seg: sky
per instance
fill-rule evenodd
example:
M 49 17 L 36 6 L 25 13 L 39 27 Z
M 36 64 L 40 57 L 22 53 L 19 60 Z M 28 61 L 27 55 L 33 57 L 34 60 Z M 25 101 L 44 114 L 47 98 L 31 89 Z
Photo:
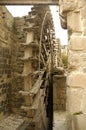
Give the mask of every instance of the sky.
M 61 44 L 62 45 L 67 45 L 68 43 L 68 41 L 67 30 L 62 29 L 61 24 L 60 26 L 60 21 L 59 16 L 58 7 L 54 5 L 51 5 L 50 7 L 53 19 L 54 23 L 55 30 L 55 34 L 56 38 L 60 38 Z M 31 7 L 33 7 L 31 5 L 27 6 L 29 5 L 19 5 L 21 6 L 17 5 L 10 5 L 5 7 L 7 7 L 7 8 L 14 17 L 20 16 L 19 17 L 26 15 L 28 15 L 28 12 L 31 11 Z

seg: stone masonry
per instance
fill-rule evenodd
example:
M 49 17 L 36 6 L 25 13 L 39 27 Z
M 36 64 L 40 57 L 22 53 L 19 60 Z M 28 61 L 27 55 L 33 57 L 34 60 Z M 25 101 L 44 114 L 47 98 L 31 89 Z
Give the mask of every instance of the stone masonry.
M 54 31 L 53 22 L 49 6 L 45 5 L 36 5 L 32 7 L 31 12 L 28 13 L 28 15 L 21 17 L 13 17 L 6 8 L 5 6 L 0 6 L 0 61 L 0 129 L 5 130 L 43 130 L 52 129 L 50 128 L 51 112 L 52 114 L 51 104 L 50 97 L 51 99 L 50 91 L 52 86 L 51 83 L 51 71 L 53 67 L 53 61 L 59 66 L 62 64 L 60 59 L 61 57 L 60 45 L 58 41 L 57 42 L 54 35 Z M 55 55 L 54 60 L 52 58 L 53 53 L 55 50 Z M 56 46 L 56 51 L 55 49 Z
M 70 118 L 72 118 L 70 126 L 70 129 L 69 127 L 66 129 L 71 130 L 86 130 L 86 122 L 85 124 L 86 116 L 86 100 L 85 102 L 86 94 L 86 87 L 85 89 L 86 83 L 86 42 L 86 20 L 86 1 L 84 0 L 59 0 L 59 10 L 61 22 L 61 24 L 64 29 L 68 29 L 68 37 L 69 41 L 68 48 L 68 66 L 67 83 L 67 100 L 66 111 L 71 115 Z M 58 116 L 57 112 L 56 115 Z M 59 121 L 61 120 L 59 119 L 58 119 Z M 65 127 L 61 128 L 64 129 L 64 128 Z M 56 130 L 58 127 L 57 125 L 57 127 Z M 71 126 L 72 124 L 72 128 Z M 4 33 L 3 34 L 4 36 Z
M 67 111 L 71 114 L 72 118 L 72 130 L 86 130 L 86 123 L 84 122 L 86 117 L 86 87 L 85 89 L 86 83 L 86 42 L 86 26 L 85 28 L 86 22 L 86 13 L 85 15 L 86 9 L 86 1 L 84 0 L 65 0 L 61 1 L 61 0 L 59 2 L 60 10 L 60 14 L 62 26 L 63 28 L 67 28 L 68 30 L 69 43 L 68 48 L 69 49 L 68 54 L 68 62 L 69 70 L 67 78 Z

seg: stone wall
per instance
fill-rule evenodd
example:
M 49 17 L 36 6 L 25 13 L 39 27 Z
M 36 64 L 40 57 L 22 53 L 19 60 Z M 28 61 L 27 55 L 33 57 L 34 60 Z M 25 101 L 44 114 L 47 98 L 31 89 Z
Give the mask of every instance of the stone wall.
M 63 27 L 67 27 L 68 31 L 69 39 L 69 53 L 68 51 L 69 72 L 67 78 L 67 86 L 68 84 L 67 91 L 67 111 L 70 112 L 73 118 L 73 123 L 72 130 L 77 130 L 75 129 L 81 130 L 85 130 L 86 128 L 86 124 L 84 121 L 84 120 L 86 117 L 86 97 L 86 87 L 85 89 L 86 83 L 86 47 L 86 29 L 85 25 L 86 21 L 86 14 L 85 16 L 86 8 L 86 1 L 84 0 L 65 0 L 63 1 L 64 2 L 60 1 L 60 12 L 66 22 L 64 22 L 61 20 Z
M 53 110 L 56 111 L 65 111 L 66 109 L 66 86 L 67 88 L 66 83 L 66 77 L 63 75 L 54 75 L 53 78 Z
M 3 115 L 6 115 L 10 110 L 10 97 L 12 86 L 12 61 L 11 62 L 12 54 L 12 50 L 11 46 L 13 42 L 14 44 L 14 39 L 12 31 L 13 31 L 13 18 L 12 16 L 7 10 L 4 6 L 0 6 L 0 120 L 2 116 L 3 118 Z
M 11 100 L 12 98 L 11 103 L 11 110 L 13 113 L 26 114 L 21 110 L 21 106 L 24 101 L 24 100 L 20 94 L 19 93 L 20 90 L 23 90 L 24 84 L 24 79 L 21 75 L 23 71 L 24 64 L 23 61 L 20 60 L 20 58 L 24 56 L 24 47 L 20 44 L 25 42 L 25 38 L 26 38 L 24 34 L 25 34 L 23 30 L 24 26 L 24 17 L 20 17 L 20 18 L 15 17 L 14 19 L 14 23 L 13 30 L 14 28 L 14 33 L 16 36 L 17 45 L 12 45 L 12 52 L 14 52 L 12 56 L 13 56 L 13 63 L 12 65 L 13 69 L 13 73 L 12 88 L 12 95 L 10 96 L 12 96 Z M 16 46 L 16 50 L 15 48 Z
M 24 85 L 23 82 L 23 77 L 21 77 L 21 74 L 23 70 L 23 63 L 20 59 L 24 54 L 24 47 L 19 44 L 25 41 L 25 37 L 23 35 L 22 37 L 23 29 L 22 27 L 24 26 L 23 17 L 18 19 L 19 18 L 13 18 L 13 17 L 6 8 L 5 6 L 0 6 L 0 78 L 1 76 L 0 83 L 0 97 L 1 95 L 0 102 L 1 106 L 0 107 L 0 112 L 1 116 L 9 112 L 19 113 L 23 113 L 20 109 L 21 103 L 23 103 L 23 100 L 20 94 L 19 95 L 19 90 L 22 90 Z

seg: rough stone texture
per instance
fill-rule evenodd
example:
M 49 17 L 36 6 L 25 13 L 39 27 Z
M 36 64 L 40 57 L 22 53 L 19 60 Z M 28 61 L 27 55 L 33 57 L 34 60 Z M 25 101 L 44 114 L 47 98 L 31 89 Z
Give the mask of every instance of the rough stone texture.
M 72 70 L 73 70 L 77 68 L 78 69 L 79 68 L 81 63 L 80 62 L 80 54 L 81 54 L 78 50 L 78 54 L 76 51 L 70 51 L 67 53 L 69 53 L 68 57 L 68 61 L 69 65 L 68 65 L 71 71 Z
M 81 9 L 81 13 L 80 11 L 82 19 L 86 19 L 86 13 L 85 15 L 86 9 L 86 7 L 84 7 Z
M 24 27 L 27 26 L 28 26 L 28 25 L 25 20 L 26 18 L 26 16 L 22 16 L 24 17 L 15 17 L 14 20 L 14 24 L 13 29 L 14 27 L 14 31 L 16 34 L 17 39 L 18 37 L 18 42 L 23 43 L 27 42 L 26 41 L 26 32 L 24 31 Z
M 82 110 L 82 101 L 83 89 L 81 88 L 75 88 L 71 87 L 70 89 L 68 86 L 67 91 L 67 111 L 68 111 L 72 114 L 79 112 L 83 111 Z
M 63 2 L 59 2 L 60 6 L 60 11 L 63 13 L 67 12 L 72 11 L 76 8 L 76 4 L 75 4 L 71 1 L 66 1 L 68 2 L 65 1 Z
M 11 43 L 14 43 L 15 36 L 14 34 L 14 38 L 12 37 L 13 33 L 12 30 L 13 30 L 12 26 L 13 28 L 13 18 L 12 16 L 4 6 L 0 6 L 0 32 L 1 30 L 0 37 L 0 118 L 1 118 L 8 113 L 9 113 L 10 109 L 10 104 L 9 106 L 10 101 L 10 97 L 12 86 L 11 82 L 12 80 L 12 75 L 11 77 L 12 69 L 12 63 L 11 58 L 12 54 Z
M 69 12 L 67 15 L 67 26 L 68 30 L 72 30 L 74 32 L 82 32 L 82 29 L 80 17 L 80 12 Z
M 82 70 L 85 74 L 86 70 L 85 72 L 86 62 L 86 55 L 85 51 L 80 52 L 82 51 L 73 51 L 75 50 L 71 51 L 70 49 L 69 54 L 68 60 L 69 64 L 69 67 L 70 71 L 75 70 L 76 70 L 76 69 L 80 71 L 79 74 L 80 72 L 83 73 L 81 72 Z
M 25 111 L 21 109 L 21 106 L 25 105 L 25 101 L 23 97 L 19 92 L 20 90 L 23 91 L 24 89 L 24 75 L 26 79 L 27 79 L 23 72 L 24 64 L 25 63 L 21 60 L 20 60 L 23 56 L 24 58 L 24 53 L 25 49 L 22 43 L 26 42 L 26 32 L 24 32 L 23 28 L 26 26 L 28 26 L 25 17 L 20 18 L 16 18 L 14 19 L 4 6 L 0 6 L 0 49 L 0 120 L 2 120 L 5 115 L 6 117 L 6 120 L 2 121 L 0 125 L 1 129 L 6 130 L 15 130 L 20 129 L 20 127 L 20 126 L 23 122 L 18 123 L 18 117 L 16 116 L 12 117 L 12 120 L 9 120 L 10 117 L 7 117 L 6 115 L 10 113 L 21 115 L 25 117 L 29 116 L 32 120 L 28 123 L 29 127 L 28 130 L 34 129 L 37 130 L 43 128 L 43 130 L 46 128 L 47 130 L 48 122 L 46 110 L 47 104 L 47 99 L 45 100 L 45 98 L 46 94 L 44 94 L 45 88 L 44 86 L 44 89 L 42 93 L 39 91 L 39 96 L 37 91 L 37 96 L 34 96 L 34 93 L 33 95 L 35 98 L 40 97 L 38 101 L 37 99 L 38 103 L 37 101 L 34 106 L 34 103 L 33 106 L 29 107 L 28 113 Z M 41 97 L 43 98 L 42 103 L 45 101 L 45 105 L 44 103 L 40 108 L 40 110 L 38 109 L 38 105 L 41 99 Z M 35 58 L 39 56 L 35 54 L 37 53 L 40 52 L 36 49 L 33 49 L 32 52 Z M 32 86 L 38 77 L 37 73 L 35 77 L 34 73 L 32 77 L 32 74 L 31 77 L 35 80 L 32 80 Z M 30 60 L 33 67 L 34 67 L 33 70 L 36 70 L 37 65 L 34 65 L 31 60 Z M 35 113 L 36 109 L 37 110 L 36 115 L 38 117 L 34 117 L 33 120 L 32 117 Z M 35 89 L 37 89 L 38 85 L 36 85 Z M 38 83 L 40 88 L 40 84 L 42 83 L 42 81 L 39 85 L 39 81 Z M 43 112 L 41 114 L 41 108 Z M 40 121 L 40 125 L 38 127 L 38 125 Z M 21 130 L 23 130 L 26 128 L 22 128 Z M 30 54 L 26 52 L 25 55 L 26 57 L 26 53 L 28 54 Z M 29 100 L 26 101 L 29 102 Z M 27 52 L 27 47 L 26 50 Z M 30 85 L 29 83 L 28 86 Z M 48 91 L 47 94 L 48 96 Z M 43 122 L 42 120 L 43 117 Z M 46 104 L 46 108 L 45 106 Z
M 86 37 L 78 36 L 71 36 L 69 47 L 70 50 L 75 51 L 83 51 L 84 50 L 85 52 L 86 48 Z
M 71 120 L 70 115 L 66 112 L 58 111 L 54 111 L 53 122 L 53 130 L 72 130 L 71 127 Z
M 72 127 L 73 129 L 71 130 L 86 130 L 86 121 L 85 123 L 86 119 L 86 114 L 75 114 L 77 115 L 73 115 L 72 118 L 73 122 L 72 120 Z
M 85 102 L 86 88 L 85 90 L 86 82 L 86 62 L 86 43 L 86 37 L 85 39 L 86 31 L 86 17 L 85 13 L 86 7 L 86 1 L 84 0 L 65 0 L 60 3 L 62 4 L 66 4 L 69 2 L 70 2 L 75 5 L 77 4 L 77 8 L 76 6 L 75 9 L 71 10 L 67 9 L 69 8 L 65 6 L 65 9 L 63 6 L 63 10 L 61 9 L 62 12 L 60 12 L 63 16 L 65 20 L 67 19 L 67 21 L 64 22 L 66 23 L 67 23 L 68 32 L 69 42 L 69 51 L 68 56 L 69 68 L 69 72 L 67 78 L 67 82 L 68 86 L 67 91 L 67 111 L 68 111 L 72 114 L 74 114 L 72 119 L 73 121 L 72 130 L 85 130 L 86 128 L 85 122 L 86 115 L 84 114 L 86 111 L 85 112 L 86 105 L 85 107 Z M 60 6 L 62 7 L 61 4 Z M 63 22 L 65 21 L 61 21 Z
M 72 72 L 67 78 L 67 83 L 69 86 L 78 87 L 85 88 L 86 84 L 86 74 L 81 72 Z
M 61 75 L 57 75 L 53 76 L 53 110 L 64 110 L 62 111 L 66 110 L 66 77 Z

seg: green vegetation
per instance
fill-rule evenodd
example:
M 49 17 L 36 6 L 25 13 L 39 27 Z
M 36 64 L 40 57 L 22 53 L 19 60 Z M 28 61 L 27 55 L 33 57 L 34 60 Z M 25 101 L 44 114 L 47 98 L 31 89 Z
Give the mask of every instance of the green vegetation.
M 62 56 L 62 61 L 65 68 L 69 67 L 68 66 L 68 59 L 67 55 L 63 53 Z
M 77 112 L 72 115 L 79 115 L 84 113 L 81 111 L 79 112 Z

